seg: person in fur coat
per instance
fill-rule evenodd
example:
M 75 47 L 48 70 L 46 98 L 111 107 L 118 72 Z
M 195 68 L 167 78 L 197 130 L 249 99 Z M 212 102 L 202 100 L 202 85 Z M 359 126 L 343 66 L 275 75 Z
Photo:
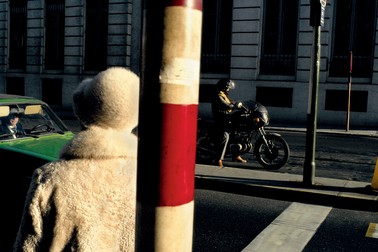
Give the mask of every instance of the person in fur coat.
M 62 150 L 58 160 L 47 164 L 35 170 L 25 202 L 25 206 L 21 222 L 14 246 L 14 251 L 134 251 L 135 247 L 136 189 L 137 149 L 137 137 L 133 132 L 138 122 L 139 90 L 139 77 L 124 67 L 112 67 L 98 74 L 92 79 L 83 80 L 73 94 L 73 110 L 83 128 Z

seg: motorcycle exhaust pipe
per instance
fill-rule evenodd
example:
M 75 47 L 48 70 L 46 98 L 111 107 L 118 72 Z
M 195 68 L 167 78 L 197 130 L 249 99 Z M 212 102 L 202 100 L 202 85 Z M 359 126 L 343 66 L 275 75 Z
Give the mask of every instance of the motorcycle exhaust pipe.
M 231 144 L 230 147 L 231 151 L 239 152 L 244 153 L 249 152 L 252 148 L 252 144 L 242 144 L 238 143 L 240 144 Z

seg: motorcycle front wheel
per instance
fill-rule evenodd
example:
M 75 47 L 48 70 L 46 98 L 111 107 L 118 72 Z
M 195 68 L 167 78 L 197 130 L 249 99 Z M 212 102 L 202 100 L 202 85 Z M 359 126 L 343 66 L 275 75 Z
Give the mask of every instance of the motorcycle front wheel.
M 287 163 L 289 159 L 290 153 L 289 147 L 287 143 L 282 137 L 278 135 L 269 134 L 265 135 L 266 143 L 262 137 L 257 141 L 255 145 L 254 152 L 256 158 L 259 164 L 263 167 L 267 169 L 273 170 L 278 169 L 282 167 Z

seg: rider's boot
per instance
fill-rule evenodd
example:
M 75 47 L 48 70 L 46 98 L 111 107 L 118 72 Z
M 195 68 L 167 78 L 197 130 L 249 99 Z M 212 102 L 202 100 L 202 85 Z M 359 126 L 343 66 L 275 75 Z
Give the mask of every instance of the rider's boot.
M 236 162 L 247 163 L 247 160 L 242 158 L 242 156 L 238 155 L 238 156 L 234 158 L 235 163 Z

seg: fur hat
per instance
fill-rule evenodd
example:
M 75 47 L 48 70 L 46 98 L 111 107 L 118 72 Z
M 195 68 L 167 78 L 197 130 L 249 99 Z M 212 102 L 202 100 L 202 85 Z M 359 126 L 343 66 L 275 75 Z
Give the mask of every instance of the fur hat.
M 83 80 L 76 89 L 73 95 L 73 109 L 76 116 L 84 127 L 88 127 L 94 125 L 105 128 L 124 129 L 130 131 L 137 126 L 138 122 L 139 92 L 139 77 L 131 71 L 122 67 L 112 67 L 99 73 L 93 78 Z

